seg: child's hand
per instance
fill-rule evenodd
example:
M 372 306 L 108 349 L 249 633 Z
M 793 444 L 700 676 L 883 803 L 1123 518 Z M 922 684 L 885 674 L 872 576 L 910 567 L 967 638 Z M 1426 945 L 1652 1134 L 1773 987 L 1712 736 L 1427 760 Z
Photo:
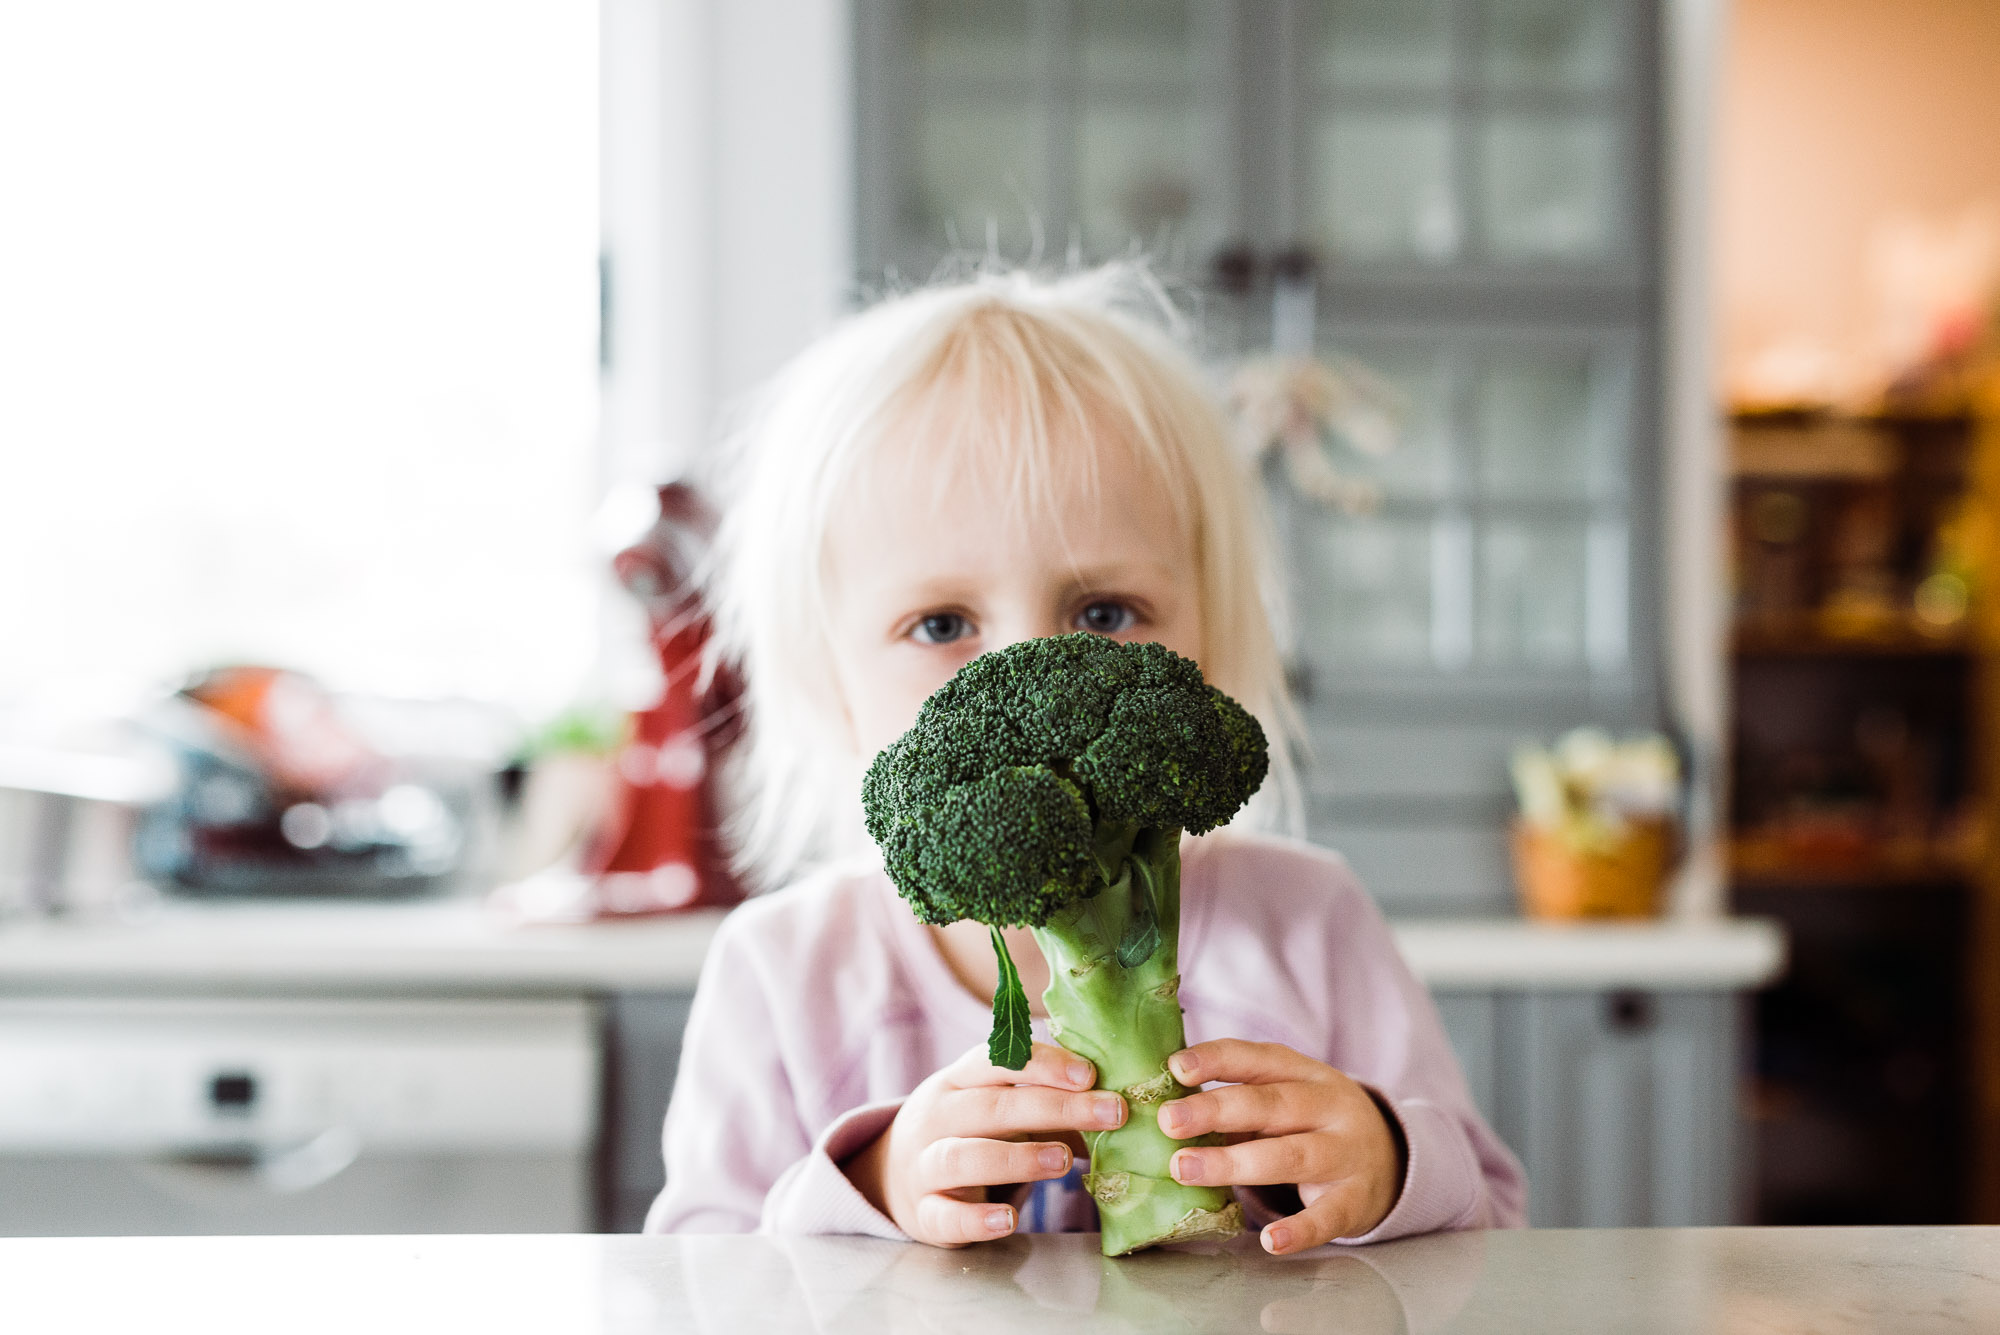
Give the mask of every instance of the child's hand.
M 1208 1080 L 1234 1083 L 1164 1103 L 1156 1114 L 1163 1133 L 1177 1140 L 1219 1131 L 1233 1140 L 1229 1146 L 1176 1150 L 1170 1168 L 1177 1181 L 1207 1185 L 1295 1185 L 1304 1209 L 1266 1227 L 1262 1240 L 1268 1252 L 1284 1254 L 1367 1233 L 1385 1218 L 1401 1192 L 1404 1153 L 1399 1134 L 1367 1091 L 1340 1071 L 1279 1044 L 1221 1040 L 1195 1044 L 1170 1058 L 1170 1070 L 1184 1085 L 1197 1086 Z
M 1112 1092 L 1089 1092 L 1097 1076 L 1091 1063 L 1059 1047 L 1035 1043 L 1028 1066 L 1018 1072 L 992 1066 L 982 1045 L 924 1081 L 907 1099 L 887 1131 L 843 1164 L 848 1177 L 911 1238 L 938 1246 L 954 1247 L 1010 1235 L 1016 1224 L 1013 1207 L 986 1203 L 987 1187 L 1063 1177 L 1072 1164 L 1073 1148 L 1059 1133 L 1104 1130 L 1121 1125 L 1127 1113 L 1124 1099 Z

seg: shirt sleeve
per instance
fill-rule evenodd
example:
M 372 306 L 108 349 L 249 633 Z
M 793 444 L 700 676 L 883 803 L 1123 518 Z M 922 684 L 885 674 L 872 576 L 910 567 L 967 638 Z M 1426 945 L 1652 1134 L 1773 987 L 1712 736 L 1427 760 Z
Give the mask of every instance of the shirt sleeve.
M 760 956 L 732 916 L 717 934 L 704 965 L 684 1035 L 681 1060 L 663 1129 L 666 1184 L 647 1214 L 645 1232 L 860 1233 L 901 1240 L 907 1236 L 868 1202 L 839 1168 L 839 1161 L 868 1142 L 892 1121 L 901 1103 L 872 1104 L 848 1111 L 814 1137 L 802 1121 L 772 1008 L 772 994 Z
M 858 1234 L 899 1241 L 912 1239 L 870 1202 L 838 1165 L 885 1131 L 903 1104 L 901 1100 L 858 1108 L 836 1119 L 814 1144 L 809 1152 L 783 1172 L 765 1198 L 759 1231 L 780 1234 Z
M 1202 952 L 1190 964 L 1200 1006 L 1189 1003 L 1190 1028 L 1202 1038 L 1240 1037 L 1280 1042 L 1346 1073 L 1372 1093 L 1380 1110 L 1401 1131 L 1406 1150 L 1403 1178 L 1390 1211 L 1372 1230 L 1337 1242 L 1367 1243 L 1434 1231 L 1519 1226 L 1525 1223 L 1526 1182 L 1519 1163 L 1476 1108 L 1435 1004 L 1406 964 L 1380 911 L 1339 855 L 1286 840 L 1247 835 L 1239 841 L 1219 840 L 1195 872 L 1199 893 L 1193 904 Z M 1301 1207 L 1294 1189 L 1238 1188 L 1247 1223 L 1259 1228 Z
M 1487 1124 L 1471 1099 L 1461 1068 L 1430 997 L 1403 960 L 1385 921 L 1356 885 L 1357 910 L 1344 933 L 1339 972 L 1347 979 L 1338 1011 L 1343 1017 L 1333 1063 L 1372 1091 L 1381 1107 L 1399 1124 L 1408 1152 L 1402 1188 L 1388 1215 L 1369 1233 L 1336 1241 L 1361 1244 L 1440 1230 L 1524 1226 L 1527 1183 L 1519 1162 Z

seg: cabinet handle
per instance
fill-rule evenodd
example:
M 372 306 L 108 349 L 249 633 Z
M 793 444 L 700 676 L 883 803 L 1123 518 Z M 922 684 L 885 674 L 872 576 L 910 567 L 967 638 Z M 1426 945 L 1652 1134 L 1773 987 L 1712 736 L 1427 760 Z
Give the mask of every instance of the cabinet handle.
M 1653 997 L 1647 993 L 1635 991 L 1616 991 L 1608 996 L 1606 1010 L 1608 1027 L 1615 1033 L 1629 1036 L 1643 1034 L 1653 1029 L 1657 1021 L 1657 1008 Z

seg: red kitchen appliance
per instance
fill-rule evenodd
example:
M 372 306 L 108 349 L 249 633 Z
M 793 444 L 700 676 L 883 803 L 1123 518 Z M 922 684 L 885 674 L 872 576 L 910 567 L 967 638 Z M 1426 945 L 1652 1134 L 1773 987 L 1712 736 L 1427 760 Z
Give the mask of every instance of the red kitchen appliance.
M 658 488 L 659 514 L 648 534 L 613 558 L 619 582 L 644 606 L 664 681 L 657 702 L 634 716 L 630 737 L 615 756 L 616 789 L 609 813 L 586 851 L 583 870 L 595 879 L 595 908 L 600 916 L 628 916 L 735 903 L 743 897 L 720 836 L 717 774 L 728 749 L 739 734 L 740 679 L 727 665 L 713 668 L 704 661 L 712 627 L 696 579 L 712 542 L 717 518 L 702 498 L 684 483 L 671 483 Z

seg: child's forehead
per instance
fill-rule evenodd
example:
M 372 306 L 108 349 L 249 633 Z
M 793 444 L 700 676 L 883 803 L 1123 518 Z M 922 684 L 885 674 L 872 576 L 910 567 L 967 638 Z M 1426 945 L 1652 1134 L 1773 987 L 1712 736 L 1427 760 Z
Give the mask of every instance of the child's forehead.
M 1046 519 L 1074 512 L 1080 504 L 1107 502 L 1163 504 L 1179 513 L 1182 483 L 1166 449 L 1119 404 L 1086 393 L 1043 394 L 1030 402 L 967 383 L 962 376 L 944 375 L 914 387 L 890 406 L 862 443 L 853 481 L 868 490 L 892 488 L 920 501 L 973 493 L 983 502 L 1016 518 Z
M 1058 466 L 1038 478 L 1017 469 L 1021 454 L 955 454 L 919 430 L 883 434 L 867 467 L 857 471 L 829 510 L 820 570 L 834 605 L 871 616 L 929 601 L 1108 586 L 1161 577 L 1177 584 L 1189 577 L 1198 549 L 1160 480 L 1141 468 L 1137 452 L 1109 437 L 1096 442 L 1075 441 Z M 1076 457 L 1088 453 L 1091 468 Z

